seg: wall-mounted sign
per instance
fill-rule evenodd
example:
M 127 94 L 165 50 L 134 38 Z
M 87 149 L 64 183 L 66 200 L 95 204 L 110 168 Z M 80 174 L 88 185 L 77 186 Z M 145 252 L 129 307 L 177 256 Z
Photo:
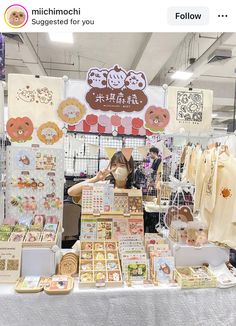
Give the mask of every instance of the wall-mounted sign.
M 86 95 L 86 100 L 92 109 L 106 111 L 122 112 L 123 111 L 130 112 L 141 111 L 147 103 L 148 99 L 144 91 L 147 83 L 145 74 L 142 72 L 136 72 L 131 70 L 127 72 L 122 68 L 116 65 L 114 67 L 108 70 L 95 68 L 90 69 L 87 76 L 87 83 L 91 88 Z

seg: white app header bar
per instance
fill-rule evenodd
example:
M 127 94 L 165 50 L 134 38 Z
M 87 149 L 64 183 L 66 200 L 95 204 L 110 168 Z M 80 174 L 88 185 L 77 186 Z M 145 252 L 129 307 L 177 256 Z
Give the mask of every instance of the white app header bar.
M 170 0 L 161 1 L 155 0 L 148 0 L 144 1 L 134 0 L 121 0 L 117 1 L 111 0 L 71 0 L 63 2 L 56 0 L 14 0 L 1 0 L 0 15 L 0 32 L 49 32 L 47 31 L 64 32 L 180 32 L 209 31 L 213 32 L 224 31 L 235 31 L 236 11 L 230 6 L 229 2 L 200 0 L 193 2 L 182 0 L 178 7 L 178 1 Z

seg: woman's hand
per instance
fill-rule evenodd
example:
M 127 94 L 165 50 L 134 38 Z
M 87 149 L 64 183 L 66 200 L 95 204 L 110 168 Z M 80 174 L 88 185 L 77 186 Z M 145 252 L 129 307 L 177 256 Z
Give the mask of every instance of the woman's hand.
M 95 182 L 101 181 L 105 180 L 105 179 L 111 172 L 112 171 L 108 168 L 104 169 L 103 169 L 98 172 L 95 178 Z

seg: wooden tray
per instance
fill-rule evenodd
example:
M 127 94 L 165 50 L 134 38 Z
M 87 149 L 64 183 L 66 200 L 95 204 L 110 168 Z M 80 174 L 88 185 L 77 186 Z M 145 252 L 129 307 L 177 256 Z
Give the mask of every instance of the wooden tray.
M 39 287 L 31 288 L 22 288 L 21 285 L 24 280 L 24 277 L 20 277 L 22 278 L 19 278 L 17 282 L 15 287 L 15 291 L 18 293 L 37 293 L 43 291 L 44 287 L 44 283 L 46 279 L 47 278 L 41 277 L 40 276 L 40 280 L 38 286 Z
M 66 277 L 68 281 L 68 285 L 66 289 L 60 289 L 54 290 L 50 289 L 50 285 L 53 277 L 62 277 L 62 275 L 54 275 L 54 276 L 48 279 L 48 284 L 45 285 L 44 288 L 45 293 L 52 295 L 58 295 L 67 294 L 73 289 L 74 283 L 74 279 L 72 277 L 63 275 Z

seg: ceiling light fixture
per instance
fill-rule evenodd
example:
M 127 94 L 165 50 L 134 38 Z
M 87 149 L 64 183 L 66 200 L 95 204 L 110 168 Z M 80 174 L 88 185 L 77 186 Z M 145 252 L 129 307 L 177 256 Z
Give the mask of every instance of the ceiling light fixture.
M 50 40 L 53 42 L 63 43 L 72 44 L 74 43 L 73 34 L 74 33 L 70 33 L 62 32 L 64 33 L 54 32 L 50 32 L 49 35 Z
M 215 118 L 219 115 L 217 113 L 212 113 L 212 118 Z
M 176 73 L 175 71 L 171 77 L 171 79 L 187 80 L 190 79 L 193 74 L 192 72 L 180 71 L 176 71 Z

